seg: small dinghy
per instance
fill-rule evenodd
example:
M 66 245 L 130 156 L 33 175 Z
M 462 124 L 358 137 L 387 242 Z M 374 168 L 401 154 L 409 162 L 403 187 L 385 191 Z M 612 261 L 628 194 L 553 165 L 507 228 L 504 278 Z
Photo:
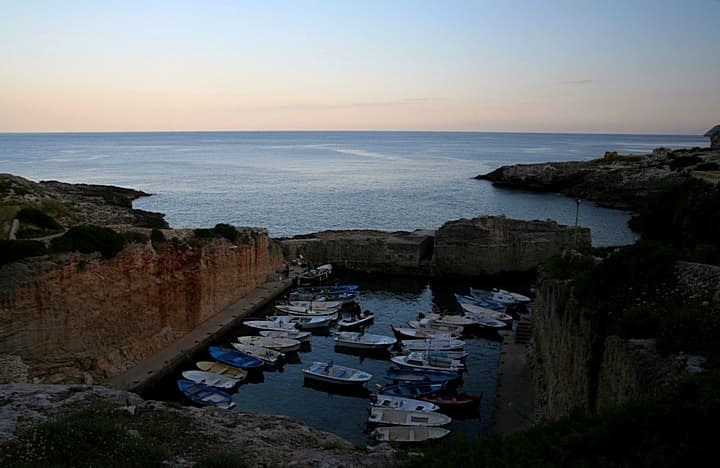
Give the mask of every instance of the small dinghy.
M 293 325 L 302 330 L 309 330 L 329 327 L 332 321 L 337 318 L 336 314 L 334 318 L 332 315 L 326 316 L 297 316 L 287 315 L 269 316 L 268 320 L 281 323 L 285 326 Z
M 375 395 L 371 395 L 371 401 L 370 406 L 375 407 L 421 411 L 436 411 L 440 408 L 436 404 L 421 400 L 411 398 L 395 396 L 384 394 L 377 394 Z
M 311 332 L 296 330 L 281 331 L 273 330 L 262 330 L 258 332 L 261 337 L 271 338 L 288 339 L 298 341 L 301 343 L 306 343 L 311 341 L 312 336 Z M 288 352 L 287 350 L 277 349 L 284 352 Z M 274 349 L 272 346 L 265 346 L 270 347 Z
M 396 426 L 422 426 L 437 427 L 449 424 L 453 420 L 449 416 L 436 412 L 420 411 L 375 407 L 371 407 L 368 419 L 368 423 L 373 424 Z
M 261 336 L 242 336 L 237 338 L 238 343 L 249 345 L 259 346 L 284 353 L 295 352 L 299 350 L 301 343 L 298 339 L 286 338 L 279 336 L 264 335 L 264 333 L 274 333 L 281 334 L 286 332 L 268 331 L 261 331 Z M 307 334 L 309 336 L 310 332 L 298 332 Z
M 503 312 L 493 310 L 474 304 L 462 303 L 461 306 L 465 313 L 471 317 L 476 317 L 474 316 L 496 320 L 503 322 L 507 324 L 512 324 L 513 319 L 510 315 Z
M 278 365 L 284 357 L 283 353 L 259 345 L 240 343 L 230 343 L 236 350 L 261 359 L 266 366 L 273 367 Z
M 179 379 L 177 384 L 182 393 L 194 402 L 203 405 L 211 405 L 226 409 L 232 408 L 235 405 L 230 395 L 226 393 L 209 386 L 202 383 L 197 383 L 189 380 Z
M 303 373 L 306 378 L 323 382 L 328 383 L 347 385 L 362 385 L 366 383 L 372 378 L 372 374 L 357 369 L 336 365 L 332 362 L 314 362 L 308 367 L 303 369 Z
M 338 332 L 335 336 L 335 342 L 336 346 L 365 350 L 373 350 L 388 349 L 394 345 L 397 341 L 395 338 L 382 335 L 368 334 L 360 332 L 345 332 Z
M 378 393 L 386 395 L 397 396 L 411 398 L 417 398 L 421 395 L 425 395 L 435 393 L 440 391 L 444 388 L 444 384 L 416 383 L 401 383 L 399 384 L 383 386 L 378 384 Z
M 424 318 L 436 324 L 443 325 L 447 327 L 462 327 L 469 326 L 473 325 L 473 321 L 466 317 L 459 315 L 450 315 L 446 314 L 430 313 Z
M 463 331 L 463 327 L 454 326 L 450 326 L 442 324 L 433 320 L 425 319 L 419 320 L 411 320 L 407 322 L 409 327 L 417 330 L 428 331 L 437 331 L 446 333 L 450 334 L 454 334 L 457 336 L 461 335 Z
M 482 394 L 479 396 L 471 395 L 464 393 L 453 393 L 445 391 L 440 391 L 433 394 L 422 395 L 417 398 L 436 404 L 442 409 L 448 411 L 453 411 L 475 409 L 479 406 L 482 398 Z
M 527 303 L 532 302 L 530 298 L 524 295 L 502 289 L 494 288 L 491 290 L 487 290 L 476 288 L 470 288 L 470 296 L 480 299 L 489 299 L 496 302 L 509 305 L 523 303 Z
M 446 384 L 460 379 L 460 374 L 456 372 L 438 371 L 434 371 L 421 369 L 403 368 L 398 368 L 392 367 L 386 371 L 386 379 L 397 382 L 424 383 L 437 383 Z
M 335 309 L 319 309 L 315 310 L 303 306 L 291 305 L 276 305 L 275 308 L 278 313 L 287 315 L 303 317 L 333 317 L 333 319 L 337 319 L 339 314 L 339 308 Z
M 247 378 L 248 372 L 242 369 L 240 369 L 217 362 L 209 361 L 196 361 L 196 367 L 200 370 L 217 374 L 235 379 L 241 382 Z
M 401 346 L 409 351 L 451 351 L 460 350 L 465 347 L 465 342 L 464 340 L 436 338 L 438 339 L 418 340 L 401 340 Z
M 317 267 L 309 269 L 297 276 L 297 282 L 298 286 L 302 285 L 319 283 L 324 281 L 331 275 L 332 271 L 332 264 L 325 264 Z
M 186 379 L 196 383 L 200 383 L 214 387 L 221 388 L 231 388 L 239 383 L 241 381 L 234 378 L 221 375 L 216 373 L 199 370 L 190 370 L 182 372 L 182 376 Z
M 444 428 L 438 427 L 416 426 L 418 427 L 400 426 L 382 426 L 375 429 L 371 432 L 371 438 L 379 442 L 392 442 L 404 444 L 408 444 L 419 443 L 427 441 L 440 439 L 450 434 L 450 430 Z
M 414 339 L 418 340 L 444 338 L 444 339 L 457 338 L 461 335 L 462 329 L 456 329 L 452 332 L 428 329 L 416 329 L 408 327 L 397 327 L 391 324 L 391 328 L 396 338 L 400 340 L 410 339 Z
M 244 369 L 254 369 L 262 367 L 264 364 L 262 360 L 258 358 L 239 351 L 217 346 L 209 346 L 209 352 L 212 357 L 225 364 Z
M 459 360 L 450 358 L 438 353 L 413 351 L 406 355 L 396 356 L 391 357 L 391 361 L 397 365 L 403 367 L 415 368 L 428 370 L 457 372 L 465 368 L 464 364 Z
M 471 304 L 476 305 L 493 310 L 498 311 L 506 311 L 506 305 L 492 300 L 488 298 L 485 298 L 469 296 L 459 294 L 455 294 L 456 301 L 461 304 Z
M 343 330 L 349 330 L 358 328 L 363 327 L 368 325 L 374 321 L 374 315 L 370 310 L 365 310 L 358 316 L 348 318 L 344 318 L 337 323 L 338 329 Z

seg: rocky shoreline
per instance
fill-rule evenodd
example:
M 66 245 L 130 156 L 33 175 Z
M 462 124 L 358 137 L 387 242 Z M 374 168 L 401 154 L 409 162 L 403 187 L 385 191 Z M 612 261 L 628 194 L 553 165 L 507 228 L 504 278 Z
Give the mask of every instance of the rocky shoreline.
M 657 148 L 652 154 L 642 155 L 619 155 L 614 152 L 607 152 L 604 158 L 590 161 L 558 162 L 504 166 L 486 174 L 477 175 L 476 179 L 492 181 L 495 186 L 510 188 L 561 193 L 569 196 L 596 201 L 599 205 L 612 208 L 636 210 L 648 196 L 681 183 L 689 177 L 695 177 L 716 181 L 720 179 L 720 150 L 707 148 L 684 149 L 671 151 L 664 148 Z

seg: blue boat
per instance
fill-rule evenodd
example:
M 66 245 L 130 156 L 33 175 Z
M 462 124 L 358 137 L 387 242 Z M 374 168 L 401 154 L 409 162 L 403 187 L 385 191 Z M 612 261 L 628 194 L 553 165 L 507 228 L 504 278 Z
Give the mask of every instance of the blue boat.
M 262 360 L 254 356 L 235 350 L 217 346 L 210 346 L 209 351 L 210 355 L 217 360 L 225 364 L 244 369 L 260 368 L 264 364 Z
M 410 398 L 415 398 L 423 395 L 427 395 L 435 393 L 443 389 L 445 385 L 441 383 L 402 383 L 398 384 L 385 386 L 378 386 L 378 393 L 386 395 L 398 396 Z
M 235 404 L 230 395 L 205 384 L 195 382 L 188 380 L 180 379 L 177 382 L 179 388 L 184 395 L 194 402 L 203 405 L 211 405 L 226 409 L 232 408 Z
M 456 372 L 450 372 L 415 369 L 404 369 L 392 367 L 386 371 L 386 379 L 398 382 L 407 383 L 429 383 L 433 384 L 437 383 L 442 384 L 446 384 L 460 379 L 460 374 Z

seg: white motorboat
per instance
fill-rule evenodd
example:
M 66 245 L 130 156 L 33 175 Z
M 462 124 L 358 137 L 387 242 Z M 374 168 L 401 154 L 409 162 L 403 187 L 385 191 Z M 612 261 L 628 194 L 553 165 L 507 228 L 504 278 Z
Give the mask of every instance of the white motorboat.
M 411 351 L 443 351 L 460 350 L 465 347 L 465 341 L 451 338 L 433 338 L 435 339 L 419 340 L 414 339 L 402 340 L 401 343 L 402 347 Z
M 453 359 L 439 353 L 413 351 L 406 355 L 394 356 L 390 358 L 392 362 L 402 367 L 459 372 L 465 368 L 464 364 L 459 359 Z
M 453 419 L 448 416 L 439 412 L 420 411 L 401 409 L 396 409 L 377 407 L 371 407 L 368 419 L 368 423 L 396 426 L 416 426 L 437 427 L 449 424 Z
M 244 325 L 258 330 L 283 331 L 295 331 L 299 330 L 295 323 L 288 323 L 280 321 L 268 320 L 250 320 L 242 322 Z
M 527 303 L 532 302 L 530 298 L 524 295 L 514 292 L 508 291 L 503 289 L 495 288 L 491 290 L 485 290 L 477 288 L 470 288 L 470 295 L 474 297 L 487 298 L 496 302 L 507 304 Z
M 272 367 L 278 365 L 284 357 L 283 353 L 278 351 L 254 344 L 236 343 L 231 343 L 232 346 L 239 351 L 261 359 L 265 365 Z
M 372 377 L 372 375 L 364 371 L 334 364 L 333 362 L 319 362 L 315 361 L 308 367 L 303 369 L 303 373 L 306 378 L 323 382 L 328 383 L 347 385 L 362 385 L 367 383 Z
M 282 338 L 296 340 L 302 343 L 310 342 L 312 336 L 311 332 L 304 331 L 298 330 L 278 331 L 274 330 L 261 330 L 259 332 L 260 336 L 271 338 Z M 275 349 L 271 346 L 265 346 L 268 347 Z M 280 351 L 287 352 L 287 350 L 282 350 Z
M 459 326 L 451 326 L 443 324 L 427 318 L 423 318 L 419 320 L 411 320 L 407 322 L 410 327 L 414 329 L 423 330 L 431 330 L 445 332 L 447 333 L 460 335 L 463 331 L 463 327 Z
M 211 372 L 199 370 L 188 370 L 181 373 L 184 378 L 193 382 L 205 384 L 213 387 L 224 388 L 231 388 L 239 383 L 239 379 L 234 378 Z
M 372 395 L 370 405 L 375 407 L 421 411 L 437 411 L 440 407 L 433 403 L 425 401 L 409 398 L 397 396 L 381 394 Z
M 483 307 L 478 305 L 467 303 L 460 303 L 461 307 L 466 313 L 466 315 L 477 316 L 487 318 L 504 322 L 507 324 L 512 324 L 513 319 L 510 315 L 503 312 L 497 311 Z
M 302 330 L 308 330 L 328 327 L 333 320 L 332 316 L 305 317 L 288 315 L 282 315 L 278 316 L 269 316 L 268 320 L 287 325 L 293 325 Z
M 379 426 L 371 432 L 371 437 L 378 442 L 390 442 L 410 444 L 424 442 L 428 440 L 435 440 L 440 439 L 450 434 L 450 430 L 440 427 L 416 426 Z
M 280 352 L 285 353 L 298 351 L 301 345 L 300 341 L 295 339 L 269 336 L 242 336 L 237 338 L 238 343 L 248 345 L 259 346 Z M 261 331 L 261 334 L 265 332 L 278 333 L 286 333 L 284 332 Z M 301 332 L 305 334 L 310 332 Z
M 279 313 L 288 315 L 308 317 L 333 317 L 333 321 L 337 319 L 339 315 L 339 309 L 312 309 L 303 306 L 289 305 L 276 305 L 275 308 Z
M 445 339 L 457 339 L 462 333 L 462 328 L 459 327 L 450 332 L 431 329 L 418 329 L 407 327 L 398 327 L 391 325 L 395 337 L 401 340 L 410 339 L 420 340 L 429 339 L 436 339 L 440 338 Z
M 428 313 L 424 318 L 437 324 L 443 325 L 449 327 L 461 327 L 470 326 L 474 324 L 472 320 L 461 315 L 450 315 L 446 314 Z
M 349 348 L 369 350 L 388 349 L 394 345 L 397 341 L 395 338 L 382 335 L 370 334 L 359 332 L 338 332 L 335 336 L 335 345 Z

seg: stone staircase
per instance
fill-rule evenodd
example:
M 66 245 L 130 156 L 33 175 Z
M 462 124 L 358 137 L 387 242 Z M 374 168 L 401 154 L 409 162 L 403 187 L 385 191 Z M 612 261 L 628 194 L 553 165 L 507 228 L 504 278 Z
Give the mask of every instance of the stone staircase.
M 515 331 L 515 343 L 520 344 L 527 344 L 530 340 L 532 329 L 532 322 L 528 316 L 523 316 L 518 322 Z

